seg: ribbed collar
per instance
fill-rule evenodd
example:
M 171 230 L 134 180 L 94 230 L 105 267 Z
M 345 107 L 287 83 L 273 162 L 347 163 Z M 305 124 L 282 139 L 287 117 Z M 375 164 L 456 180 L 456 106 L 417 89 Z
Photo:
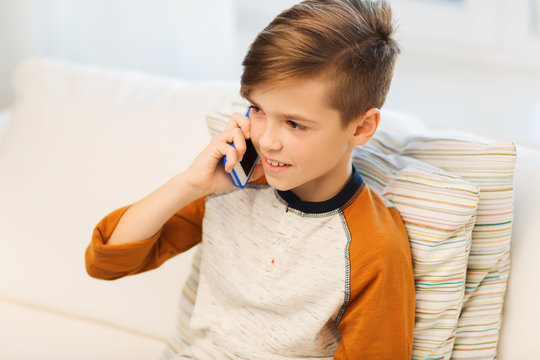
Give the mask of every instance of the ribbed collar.
M 289 207 L 304 213 L 319 214 L 329 212 L 344 207 L 353 197 L 364 184 L 363 179 L 353 164 L 353 172 L 350 180 L 337 195 L 325 201 L 319 202 L 310 202 L 301 200 L 291 191 L 281 191 L 277 190 L 278 195 L 287 203 Z

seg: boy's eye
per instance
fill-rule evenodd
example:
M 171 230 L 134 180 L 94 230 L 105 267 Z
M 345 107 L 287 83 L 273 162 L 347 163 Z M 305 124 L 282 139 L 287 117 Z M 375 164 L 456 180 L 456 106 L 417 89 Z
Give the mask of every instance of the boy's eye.
M 287 120 L 287 124 L 292 128 L 298 130 L 304 130 L 306 127 L 295 122 L 291 120 Z
M 251 105 L 248 107 L 252 110 L 250 111 L 253 112 L 259 113 L 262 111 L 259 108 L 253 105 Z

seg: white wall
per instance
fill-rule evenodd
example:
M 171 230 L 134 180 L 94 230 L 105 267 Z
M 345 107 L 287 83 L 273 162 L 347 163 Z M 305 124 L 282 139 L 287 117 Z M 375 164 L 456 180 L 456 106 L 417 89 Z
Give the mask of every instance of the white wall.
M 385 106 L 403 111 L 422 119 L 432 127 L 440 129 L 470 131 L 477 134 L 494 138 L 504 141 L 513 141 L 520 144 L 540 148 L 540 72 L 526 68 L 495 65 L 483 62 L 444 57 L 411 49 L 404 49 L 397 64 L 394 78 Z
M 9 86 L 9 78 L 12 70 L 17 62 L 22 58 L 32 53 L 35 46 L 31 35 L 29 15 L 27 11 L 27 5 L 28 1 L 24 0 L 16 1 L 0 0 L 0 109 L 8 105 L 12 99 L 12 95 Z
M 239 65 L 233 62 L 233 52 L 235 48 L 235 16 L 231 0 L 76 0 L 0 0 L 0 108 L 7 106 L 11 98 L 8 88 L 8 79 L 17 62 L 30 55 L 43 55 L 102 65 L 132 68 L 154 73 L 178 76 L 190 79 L 237 79 Z

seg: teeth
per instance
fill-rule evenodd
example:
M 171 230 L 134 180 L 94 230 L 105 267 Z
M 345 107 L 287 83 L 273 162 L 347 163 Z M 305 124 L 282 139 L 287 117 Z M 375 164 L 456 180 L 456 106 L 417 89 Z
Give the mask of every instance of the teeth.
M 268 160 L 267 158 L 267 163 L 273 166 L 284 166 L 287 164 L 276 162 L 277 161 Z

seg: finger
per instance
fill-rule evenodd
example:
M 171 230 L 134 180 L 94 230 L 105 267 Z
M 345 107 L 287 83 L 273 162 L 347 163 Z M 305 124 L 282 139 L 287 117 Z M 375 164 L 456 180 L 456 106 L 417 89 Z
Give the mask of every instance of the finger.
M 239 161 L 241 161 L 247 149 L 247 145 L 244 136 L 243 132 L 239 129 L 235 129 L 232 133 L 233 137 L 232 141 L 234 142 L 234 146 L 236 149 Z
M 242 130 L 244 133 L 245 138 L 247 139 L 251 138 L 251 119 L 247 117 L 244 115 L 239 114 L 240 116 L 240 118 L 238 120 L 239 125 Z
M 237 151 L 239 156 L 238 156 L 241 161 L 245 152 L 247 148 L 246 142 L 242 130 L 238 128 L 235 128 L 222 133 L 219 137 L 219 141 L 224 142 L 228 144 L 233 144 Z
M 220 147 L 219 151 L 226 157 L 226 161 L 224 167 L 226 172 L 231 172 L 238 161 L 238 157 L 236 149 L 231 145 L 224 143 L 220 146 Z
M 235 128 L 239 128 L 242 129 L 245 138 L 250 138 L 251 124 L 250 119 L 243 115 L 236 112 L 234 113 L 233 113 L 229 119 L 229 121 L 226 126 L 224 131 L 227 131 Z
M 242 115 L 236 112 L 234 112 L 230 117 L 225 128 L 225 131 L 241 127 L 239 123 Z

